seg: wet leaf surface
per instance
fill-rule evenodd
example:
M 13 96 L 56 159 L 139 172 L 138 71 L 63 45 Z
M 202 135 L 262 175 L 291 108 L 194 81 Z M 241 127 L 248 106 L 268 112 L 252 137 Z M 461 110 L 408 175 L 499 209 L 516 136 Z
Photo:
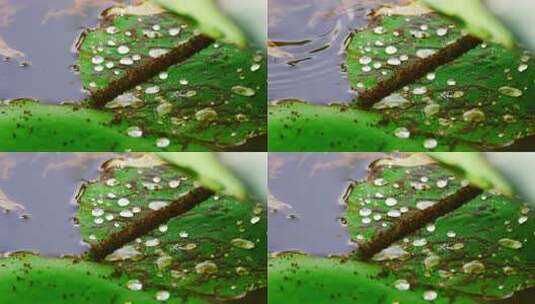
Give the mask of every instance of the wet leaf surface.
M 324 151 L 343 151 L 349 148 L 355 151 L 423 151 L 520 150 L 532 145 L 524 143 L 533 137 L 534 108 L 530 101 L 535 95 L 533 84 L 532 54 L 520 49 L 509 50 L 494 44 L 476 46 L 478 41 L 464 35 L 451 20 L 410 5 L 402 7 L 388 7 L 376 10 L 375 15 L 367 27 L 356 31 L 349 40 L 346 52 L 346 68 L 352 88 L 359 93 L 353 106 L 334 115 L 332 106 L 297 105 L 293 106 L 270 105 L 270 150 L 288 146 L 293 151 L 307 151 L 320 149 Z M 341 122 L 347 119 L 355 121 L 352 128 L 347 124 L 343 131 L 330 133 L 326 140 L 317 140 L 323 136 L 323 129 L 316 125 L 341 127 Z M 345 129 L 355 129 L 351 133 Z
M 535 227 L 532 221 L 532 211 L 518 199 L 509 199 L 495 192 L 486 192 L 433 222 L 422 223 L 424 228 L 408 235 L 374 256 L 371 261 L 362 261 L 356 256 L 320 258 L 296 254 L 275 254 L 269 259 L 270 275 L 269 299 L 289 297 L 291 303 L 305 301 L 311 297 L 324 297 L 343 302 L 364 301 L 368 303 L 399 302 L 408 301 L 412 302 L 479 303 L 505 299 L 513 304 L 516 293 L 530 289 L 535 285 L 533 253 Z M 344 221 L 354 242 L 364 245 L 381 232 L 392 228 L 401 223 L 400 219 L 422 212 L 466 186 L 467 182 L 457 178 L 453 172 L 436 164 L 432 159 L 415 154 L 410 157 L 395 157 L 377 160 L 371 165 L 369 177 L 351 186 L 346 197 L 347 209 Z
M 50 133 L 61 134 L 63 138 L 82 132 L 94 137 L 101 136 L 89 132 L 97 132 L 105 126 L 116 135 L 111 146 L 103 142 L 106 151 L 130 150 L 145 151 L 161 150 L 190 151 L 241 149 L 261 150 L 265 148 L 265 136 L 267 127 L 266 102 L 267 86 L 266 82 L 267 64 L 263 53 L 251 48 L 241 48 L 215 41 L 205 50 L 196 50 L 192 57 L 181 64 L 174 65 L 161 57 L 172 51 L 186 55 L 188 46 L 194 48 L 192 38 L 200 38 L 194 21 L 163 12 L 161 8 L 154 10 L 154 5 L 142 5 L 133 7 L 115 7 L 104 12 L 101 24 L 93 29 L 86 31 L 77 44 L 80 55 L 78 67 L 84 88 L 93 95 L 110 89 L 117 98 L 104 101 L 106 108 L 86 117 L 86 129 L 69 129 L 62 125 L 51 124 Z M 100 143 L 89 143 L 82 138 L 72 141 L 49 140 L 43 144 L 33 132 L 36 128 L 33 119 L 26 119 L 22 129 L 28 128 L 17 141 L 25 141 L 40 150 L 46 147 L 64 151 L 63 146 L 84 146 L 91 151 L 100 150 Z M 82 8 L 102 5 L 102 1 L 87 3 L 82 1 L 60 15 L 83 14 Z M 43 105 L 34 105 L 35 111 L 59 116 L 64 115 L 62 109 Z M 148 79 L 154 74 L 154 78 L 145 83 L 137 83 L 131 74 L 143 75 Z M 13 140 L 7 140 L 5 146 L 17 146 L 16 150 L 29 150 L 24 146 L 18 147 Z M 18 133 L 20 127 L 13 128 L 10 121 L 4 121 L 14 131 L 6 134 Z M 91 108 L 96 106 L 86 100 L 81 107 Z M 131 91 L 114 83 L 121 79 Z M 69 117 L 59 117 L 64 121 L 70 121 Z M 160 60 L 166 62 L 162 68 Z M 17 109 L 6 109 L 9 113 Z M 95 126 L 94 121 L 102 122 Z
M 190 211 L 166 223 L 162 223 L 159 228 L 128 244 L 107 257 L 106 261 L 114 265 L 121 273 L 125 273 L 132 280 L 138 280 L 145 286 L 162 289 L 171 293 L 173 297 L 183 297 L 188 295 L 207 296 L 218 298 L 232 299 L 244 297 L 249 292 L 266 287 L 266 227 L 265 208 L 251 201 L 239 202 L 229 197 L 214 196 Z M 97 182 L 91 183 L 85 188 L 80 198 L 80 212 L 79 216 L 81 231 L 85 241 L 94 245 L 126 227 L 129 222 L 168 205 L 194 188 L 194 182 L 178 170 L 168 165 L 147 168 L 109 167 Z

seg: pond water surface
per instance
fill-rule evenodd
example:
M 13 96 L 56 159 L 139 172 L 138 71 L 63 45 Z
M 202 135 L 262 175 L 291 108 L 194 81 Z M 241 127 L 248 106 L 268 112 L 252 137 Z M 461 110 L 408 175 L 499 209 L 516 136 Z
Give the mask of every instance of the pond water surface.
M 367 16 L 370 10 L 386 3 L 399 3 L 403 0 L 269 0 L 269 39 L 270 43 L 269 70 L 269 100 L 290 99 L 299 99 L 315 103 L 350 102 L 354 97 L 345 73 L 342 68 L 345 59 L 344 54 L 345 42 L 351 32 L 358 28 L 365 27 L 369 20 Z
M 25 210 L 6 213 L 0 211 L 0 252 L 23 251 L 37 251 L 46 256 L 74 255 L 82 253 L 86 249 L 82 244 L 79 229 L 74 226 L 71 219 L 77 211 L 74 201 L 77 190 L 83 182 L 97 177 L 100 166 L 104 161 L 110 158 L 110 154 L 102 153 L 5 153 L 0 155 L 0 188 L 8 199 L 24 206 Z
M 116 3 L 130 3 L 126 0 L 55 0 L 51 1 L 35 0 L 0 0 L 0 36 L 11 49 L 17 50 L 25 54 L 25 58 L 6 61 L 0 60 L 0 99 L 33 98 L 46 103 L 57 103 L 70 100 L 81 100 L 86 97 L 81 90 L 82 86 L 79 76 L 72 71 L 71 67 L 76 61 L 76 56 L 73 52 L 73 45 L 81 32 L 87 27 L 95 27 L 98 23 L 98 18 L 102 10 Z M 29 62 L 28 66 L 20 67 L 25 62 Z
M 373 153 L 271 153 L 269 157 L 269 190 L 270 194 L 269 203 L 270 207 L 268 233 L 269 252 L 288 251 L 296 250 L 319 256 L 342 255 L 350 252 L 355 249 L 355 245 L 350 243 L 350 238 L 345 227 L 340 222 L 340 217 L 344 215 L 345 209 L 343 202 L 343 195 L 351 181 L 364 179 L 368 173 L 367 169 L 370 163 L 382 155 Z

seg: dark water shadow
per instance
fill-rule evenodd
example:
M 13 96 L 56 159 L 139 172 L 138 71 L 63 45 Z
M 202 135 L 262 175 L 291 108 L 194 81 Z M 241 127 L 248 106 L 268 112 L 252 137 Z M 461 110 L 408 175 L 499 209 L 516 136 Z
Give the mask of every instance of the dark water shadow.
M 9 199 L 25 206 L 25 210 L 21 212 L 0 213 L 0 252 L 22 251 L 26 250 L 39 252 L 46 256 L 74 255 L 82 253 L 84 249 L 79 229 L 72 224 L 71 219 L 78 209 L 74 204 L 74 197 L 78 188 L 82 182 L 96 178 L 101 164 L 106 160 L 110 158 L 110 154 L 102 153 L 7 153 L 0 155 L 0 188 Z M 21 218 L 21 214 L 29 214 L 29 218 L 25 219 Z
M 340 219 L 344 212 L 343 198 L 344 192 L 351 181 L 365 178 L 367 174 L 367 169 L 370 163 L 382 154 L 368 153 L 311 153 L 307 154 L 291 153 L 270 153 L 269 158 L 269 177 L 270 205 L 268 236 L 268 247 L 270 252 L 297 250 L 318 256 L 341 255 L 350 252 L 356 248 L 350 241 L 346 228 L 341 224 Z M 286 204 L 292 207 L 281 207 L 274 213 L 274 200 L 281 204 Z
M 51 1 L 35 0 L 0 0 L 0 35 L 11 48 L 23 52 L 31 65 L 24 67 L 19 66 L 23 60 L 0 61 L 0 99 L 33 98 L 46 103 L 58 103 L 68 100 L 82 100 L 86 96 L 81 92 L 82 87 L 80 78 L 69 68 L 76 62 L 76 56 L 72 51 L 72 47 L 79 34 L 87 27 L 93 27 L 97 25 L 100 12 L 114 3 L 130 2 L 126 0 L 55 0 Z
M 313 0 L 309 1 L 295 0 L 269 0 L 269 35 L 270 45 L 277 47 L 271 49 L 269 59 L 269 100 L 275 100 L 296 98 L 314 103 L 325 104 L 333 102 L 350 102 L 354 97 L 345 73 L 342 68 L 345 59 L 344 52 L 345 41 L 351 32 L 358 28 L 364 27 L 368 22 L 367 14 L 372 9 L 383 3 L 397 3 L 402 0 Z

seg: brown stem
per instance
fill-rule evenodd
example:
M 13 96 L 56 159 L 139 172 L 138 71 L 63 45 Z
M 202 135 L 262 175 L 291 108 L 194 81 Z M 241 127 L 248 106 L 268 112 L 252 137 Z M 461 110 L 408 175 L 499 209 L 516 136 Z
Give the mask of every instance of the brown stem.
M 403 217 L 394 225 L 389 229 L 379 232 L 373 239 L 366 243 L 358 247 L 357 254 L 364 259 L 369 259 L 387 247 L 422 228 L 427 224 L 448 213 L 453 211 L 483 193 L 482 189 L 472 186 L 465 186 L 455 193 L 442 199 L 436 204 L 422 211 L 410 213 Z
M 364 108 L 370 108 L 375 104 L 395 91 L 409 84 L 431 72 L 443 65 L 456 59 L 477 46 L 482 42 L 480 39 L 472 36 L 464 36 L 464 37 L 442 49 L 433 55 L 426 58 L 422 59 L 406 68 L 403 68 L 396 71 L 393 77 L 379 83 L 372 89 L 359 92 L 358 100 Z
M 193 38 L 189 41 L 172 49 L 170 52 L 155 59 L 150 60 L 141 66 L 134 69 L 128 70 L 125 76 L 111 82 L 107 87 L 93 93 L 88 101 L 93 108 L 99 109 L 103 108 L 108 102 L 114 99 L 121 94 L 151 79 L 161 72 L 167 69 L 171 66 L 182 62 L 188 59 L 198 52 L 206 48 L 214 42 L 212 38 L 202 35 L 200 35 Z
M 94 261 L 99 261 L 103 259 L 108 255 L 112 253 L 126 244 L 150 232 L 155 229 L 160 225 L 167 222 L 173 218 L 181 215 L 192 209 L 207 199 L 215 193 L 205 188 L 200 187 L 194 189 L 165 207 L 156 211 L 153 211 L 138 219 L 129 223 L 125 229 L 111 234 L 109 238 L 92 247 L 88 253 L 89 258 Z

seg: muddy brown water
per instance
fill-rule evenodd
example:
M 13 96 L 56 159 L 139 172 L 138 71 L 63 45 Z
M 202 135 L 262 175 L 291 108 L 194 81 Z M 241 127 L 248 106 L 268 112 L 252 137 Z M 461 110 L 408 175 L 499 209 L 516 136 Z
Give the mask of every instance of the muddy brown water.
M 345 73 L 342 68 L 345 59 L 344 52 L 344 44 L 350 33 L 356 29 L 366 26 L 369 20 L 367 16 L 370 10 L 381 4 L 390 3 L 398 3 L 402 0 L 269 0 L 269 36 L 270 44 L 276 46 L 276 52 L 270 51 L 278 56 L 269 56 L 269 100 L 292 99 L 299 99 L 314 103 L 323 104 L 334 102 L 351 102 L 354 97 Z
M 75 255 L 82 253 L 86 249 L 82 244 L 79 229 L 72 224 L 71 219 L 77 212 L 77 208 L 74 204 L 74 197 L 78 188 L 83 182 L 97 177 L 100 166 L 105 160 L 110 158 L 110 154 L 100 153 L 68 153 L 10 153 L 0 155 L 0 188 L 9 199 L 26 207 L 23 212 L 0 213 L 0 252 L 23 251 L 37 251 L 46 256 Z M 29 214 L 29 219 L 22 219 L 20 214 Z
M 355 249 L 355 245 L 350 243 L 350 238 L 345 227 L 340 223 L 340 217 L 344 215 L 343 195 L 351 181 L 365 178 L 367 174 L 367 169 L 370 163 L 382 154 L 363 153 L 271 153 L 269 157 L 269 191 L 273 199 L 292 207 L 290 208 L 281 208 L 276 212 L 270 206 L 268 233 L 268 247 L 270 252 L 289 251 L 295 250 L 318 256 L 341 255 L 348 253 Z
M 76 63 L 77 57 L 72 51 L 72 47 L 80 33 L 87 27 L 95 27 L 98 23 L 98 18 L 102 10 L 111 6 L 115 3 L 129 3 L 129 0 L 55 0 L 51 1 L 35 0 L 0 0 L 0 35 L 11 48 L 23 52 L 27 58 L 23 60 L 12 60 L 6 61 L 0 60 L 0 99 L 31 98 L 47 103 L 59 103 L 63 101 L 84 99 L 80 77 L 71 70 L 71 66 Z M 20 67 L 20 63 L 25 60 L 31 62 L 30 66 Z

